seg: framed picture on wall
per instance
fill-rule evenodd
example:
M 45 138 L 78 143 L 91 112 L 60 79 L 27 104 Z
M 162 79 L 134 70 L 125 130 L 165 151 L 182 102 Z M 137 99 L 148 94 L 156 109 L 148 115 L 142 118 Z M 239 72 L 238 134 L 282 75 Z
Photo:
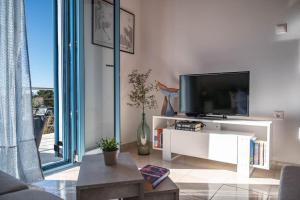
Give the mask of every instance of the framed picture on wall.
M 113 48 L 114 42 L 113 31 L 114 33 L 114 17 L 113 4 L 107 1 L 103 0 L 93 0 L 92 7 L 92 42 L 93 44 L 109 48 Z M 121 51 L 130 53 L 134 55 L 134 43 L 135 21 L 135 15 L 132 13 L 121 8 L 120 13 L 120 47 Z

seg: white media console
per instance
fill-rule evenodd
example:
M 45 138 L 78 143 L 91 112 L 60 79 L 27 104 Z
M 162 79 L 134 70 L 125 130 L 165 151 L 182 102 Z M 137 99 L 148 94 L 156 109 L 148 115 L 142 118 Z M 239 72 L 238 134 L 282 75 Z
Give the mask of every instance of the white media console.
M 271 146 L 272 126 L 272 120 L 254 119 L 244 117 L 240 118 L 219 119 L 197 118 L 192 118 L 184 116 L 176 116 L 172 117 L 162 116 L 153 116 L 153 142 L 154 140 L 154 135 L 158 129 L 163 129 L 162 136 L 162 148 L 158 148 L 153 144 L 153 149 L 162 150 L 164 160 L 168 161 L 172 161 L 172 153 L 208 159 L 237 165 L 237 172 L 239 176 L 248 177 L 251 175 L 253 168 L 270 169 Z M 263 165 L 250 165 L 250 143 L 252 138 L 255 137 L 265 143 L 265 157 Z M 201 131 L 196 132 L 190 131 L 176 130 L 173 126 L 176 120 L 200 121 L 206 125 Z M 251 129 L 251 131 L 239 131 L 245 129 Z

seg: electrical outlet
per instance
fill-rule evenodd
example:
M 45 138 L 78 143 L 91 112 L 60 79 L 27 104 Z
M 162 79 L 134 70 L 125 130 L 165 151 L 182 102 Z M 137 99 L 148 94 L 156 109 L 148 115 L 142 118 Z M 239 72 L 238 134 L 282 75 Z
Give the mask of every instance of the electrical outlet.
M 284 111 L 275 111 L 274 110 L 273 115 L 275 119 L 279 119 L 283 120 L 284 118 Z

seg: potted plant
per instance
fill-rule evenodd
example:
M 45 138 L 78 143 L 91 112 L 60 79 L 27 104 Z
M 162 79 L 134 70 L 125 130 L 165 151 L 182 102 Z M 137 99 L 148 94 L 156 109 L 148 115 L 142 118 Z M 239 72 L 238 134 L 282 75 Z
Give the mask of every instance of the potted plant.
M 137 134 L 138 155 L 146 155 L 150 154 L 150 130 L 149 126 L 146 121 L 145 110 L 147 109 L 151 110 L 157 108 L 157 103 L 153 91 L 156 90 L 156 85 L 147 81 L 149 77 L 152 70 L 148 70 L 146 73 L 142 73 L 137 70 L 134 70 L 128 75 L 129 79 L 129 84 L 133 87 L 129 93 L 129 98 L 130 102 L 127 105 L 141 109 L 142 115 L 141 121 L 138 127 Z
M 117 163 L 118 149 L 118 144 L 115 140 L 114 138 L 110 139 L 104 139 L 102 138 L 98 143 L 99 148 L 102 149 L 104 157 L 105 164 L 108 165 L 113 165 Z

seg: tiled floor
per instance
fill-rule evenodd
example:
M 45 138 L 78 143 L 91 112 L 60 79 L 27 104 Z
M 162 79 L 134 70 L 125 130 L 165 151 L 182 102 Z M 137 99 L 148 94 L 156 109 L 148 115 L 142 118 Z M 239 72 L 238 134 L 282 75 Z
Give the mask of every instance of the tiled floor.
M 54 133 L 51 133 L 47 134 L 43 134 L 42 137 L 41 142 L 39 148 L 39 150 L 41 162 L 42 165 L 54 163 L 58 161 L 62 160 L 62 158 L 56 157 L 55 158 L 54 145 L 55 141 L 54 137 Z
M 133 148 L 127 149 L 136 161 L 139 168 L 147 164 L 152 164 L 169 168 L 171 173 L 170 174 L 171 179 L 177 184 L 180 189 L 180 199 L 185 200 L 201 200 L 210 199 L 214 200 L 245 199 L 263 200 L 272 199 L 277 199 L 280 171 L 280 169 L 273 169 L 269 171 L 261 170 L 255 170 L 251 178 L 246 179 L 237 177 L 235 170 L 235 166 L 227 164 L 184 156 L 180 156 L 171 162 L 162 161 L 161 152 L 157 151 L 153 151 L 151 155 L 147 156 L 138 156 L 135 149 Z M 65 199 L 72 200 L 76 199 L 76 193 L 75 186 L 79 170 L 79 166 L 72 168 L 46 177 L 45 181 L 34 184 L 41 188 Z

